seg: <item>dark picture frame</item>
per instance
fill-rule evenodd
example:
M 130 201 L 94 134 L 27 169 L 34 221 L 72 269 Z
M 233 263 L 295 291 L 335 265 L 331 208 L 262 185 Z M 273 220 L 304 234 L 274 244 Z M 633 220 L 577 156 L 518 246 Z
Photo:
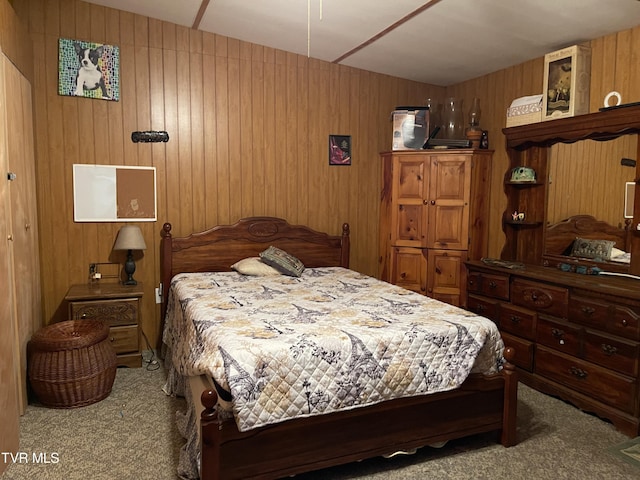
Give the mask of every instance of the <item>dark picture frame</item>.
M 329 135 L 329 148 L 328 152 L 329 156 L 329 165 L 345 166 L 351 165 L 352 160 L 351 151 L 351 135 Z

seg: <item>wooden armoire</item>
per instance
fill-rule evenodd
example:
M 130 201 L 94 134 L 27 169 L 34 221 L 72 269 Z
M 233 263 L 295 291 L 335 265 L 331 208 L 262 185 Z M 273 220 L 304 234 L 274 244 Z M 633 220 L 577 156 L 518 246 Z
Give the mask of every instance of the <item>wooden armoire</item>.
M 492 150 L 457 149 L 439 150 L 426 150 L 385 152 L 381 154 L 382 166 L 382 187 L 380 211 L 380 250 L 378 276 L 383 280 L 457 306 L 466 306 L 466 270 L 464 262 L 469 259 L 479 259 L 486 255 L 488 247 L 488 213 Z

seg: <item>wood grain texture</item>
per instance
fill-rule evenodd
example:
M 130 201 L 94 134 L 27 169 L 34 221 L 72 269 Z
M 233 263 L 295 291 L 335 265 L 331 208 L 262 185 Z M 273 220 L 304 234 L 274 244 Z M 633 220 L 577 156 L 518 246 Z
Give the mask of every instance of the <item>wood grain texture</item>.
M 171 221 L 176 235 L 254 215 L 273 215 L 336 234 L 339 223 L 350 222 L 352 234 L 352 268 L 375 276 L 378 262 L 378 213 L 381 183 L 379 152 L 389 149 L 391 131 L 390 114 L 396 105 L 422 103 L 428 98 L 460 97 L 468 108 L 473 97 L 481 97 L 481 126 L 489 132 L 490 147 L 495 150 L 491 175 L 489 256 L 499 257 L 504 240 L 500 222 L 507 201 L 501 184 L 508 164 L 503 137 L 506 110 L 513 99 L 542 91 L 544 62 L 542 57 L 446 88 L 409 81 L 329 63 L 108 8 L 90 6 L 78 0 L 26 0 L 18 12 L 32 39 L 38 188 L 42 244 L 54 250 L 42 260 L 45 317 L 48 322 L 62 319 L 64 293 L 69 284 L 85 281 L 89 262 L 123 261 L 110 251 L 119 225 L 73 224 L 71 166 L 75 163 L 148 165 L 157 167 L 158 222 L 142 225 L 147 247 L 135 273 L 148 290 L 143 299 L 142 326 L 153 345 L 158 334 L 159 310 L 153 301 L 153 287 L 159 283 L 158 249 L 162 222 Z M 119 103 L 57 96 L 57 43 L 60 36 L 120 45 L 121 51 L 121 98 Z M 591 111 L 598 109 L 606 92 L 617 88 L 625 101 L 640 101 L 639 69 L 640 27 L 588 42 L 593 49 Z M 590 183 L 587 169 L 578 168 L 569 187 L 581 203 L 556 214 L 601 213 L 576 210 L 596 209 L 615 198 L 614 185 L 603 200 L 578 192 Z M 327 147 L 329 134 L 351 135 L 353 162 L 351 167 L 329 167 Z M 165 144 L 131 144 L 130 131 L 151 129 L 168 130 L 171 140 Z M 616 146 L 611 154 L 604 145 L 580 148 L 579 156 L 594 155 L 612 165 L 620 152 Z M 84 144 L 92 136 L 93 147 Z

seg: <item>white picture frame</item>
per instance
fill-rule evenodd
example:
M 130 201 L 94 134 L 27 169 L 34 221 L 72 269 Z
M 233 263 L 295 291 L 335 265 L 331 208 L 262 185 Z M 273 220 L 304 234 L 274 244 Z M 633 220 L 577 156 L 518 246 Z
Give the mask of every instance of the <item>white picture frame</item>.
M 634 219 L 634 209 L 635 187 L 635 182 L 625 182 L 625 192 L 624 215 L 624 219 Z

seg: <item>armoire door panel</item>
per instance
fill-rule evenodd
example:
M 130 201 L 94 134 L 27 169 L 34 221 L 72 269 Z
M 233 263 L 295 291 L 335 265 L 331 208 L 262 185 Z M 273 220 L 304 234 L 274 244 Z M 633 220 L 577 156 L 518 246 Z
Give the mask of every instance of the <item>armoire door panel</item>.
M 452 249 L 463 250 L 467 248 L 469 238 L 468 225 L 469 209 L 464 206 L 448 206 L 436 205 L 431 207 L 430 223 L 428 229 L 428 243 L 429 247 L 438 248 L 448 248 Z
M 393 247 L 392 252 L 392 257 L 391 261 L 392 265 L 392 283 L 402 287 L 422 294 L 426 294 L 426 286 L 427 258 L 425 257 L 426 251 L 419 248 Z

